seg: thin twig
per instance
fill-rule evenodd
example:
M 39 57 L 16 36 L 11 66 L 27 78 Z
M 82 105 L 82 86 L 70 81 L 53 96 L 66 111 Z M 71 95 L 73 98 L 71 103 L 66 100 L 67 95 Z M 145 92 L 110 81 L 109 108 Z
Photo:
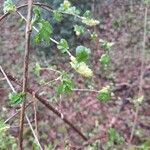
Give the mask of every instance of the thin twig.
M 92 89 L 72 89 L 72 91 L 74 91 L 79 92 L 77 91 L 82 92 L 91 92 L 98 93 L 99 91 Z
M 30 122 L 30 121 L 26 113 L 25 112 L 25 116 L 28 123 L 32 132 L 38 146 L 39 146 L 40 150 L 44 150 L 43 149 L 37 137 L 36 133 L 35 133 L 31 123 Z
M 32 98 L 33 104 L 34 116 L 35 128 L 35 132 L 38 139 L 38 126 L 37 113 L 37 102 L 35 97 L 35 93 L 34 92 Z
M 28 71 L 29 63 L 29 59 L 30 47 L 29 49 L 30 41 L 30 37 L 32 28 L 31 26 L 32 12 L 32 8 L 33 0 L 29 0 L 28 3 L 28 9 L 27 20 L 26 25 L 25 40 L 25 47 L 24 62 L 23 61 L 24 65 L 23 76 L 23 81 L 22 92 L 25 93 L 27 92 L 28 78 Z M 26 95 L 24 98 L 24 103 L 23 101 L 22 108 L 20 118 L 20 123 L 19 138 L 19 149 L 22 150 L 23 150 L 23 131 L 24 125 L 23 127 L 24 121 L 25 107 L 26 99 Z
M 19 111 L 18 109 L 16 113 L 15 113 L 7 119 L 6 119 L 4 123 L 6 123 L 10 121 L 12 119 L 17 115 L 20 114 L 21 110 L 20 108 Z M 33 101 L 29 102 L 25 107 L 25 109 L 29 107 L 33 102 Z
M 145 7 L 144 24 L 144 28 L 143 43 L 143 47 L 141 53 L 141 69 L 140 80 L 139 87 L 139 91 L 138 95 L 141 96 L 143 95 L 143 87 L 142 89 L 143 82 L 144 68 L 144 64 L 145 60 L 144 62 L 145 56 L 145 52 L 146 38 L 147 30 L 146 32 L 147 28 L 146 30 L 147 26 L 147 15 L 148 9 L 149 8 Z M 136 126 L 138 118 L 139 111 L 140 107 L 139 103 L 136 108 L 135 116 L 134 119 L 133 126 L 131 132 L 131 134 L 129 140 L 129 144 L 131 143 L 134 135 L 134 133 Z
M 13 86 L 9 80 L 6 74 L 1 65 L 0 64 L 0 69 L 8 84 L 14 93 L 16 93 L 16 92 Z

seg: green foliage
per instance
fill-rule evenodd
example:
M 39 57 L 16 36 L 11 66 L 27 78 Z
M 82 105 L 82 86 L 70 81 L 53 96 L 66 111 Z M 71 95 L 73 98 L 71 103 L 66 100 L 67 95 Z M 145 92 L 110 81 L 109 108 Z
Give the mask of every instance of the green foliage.
M 117 129 L 111 128 L 109 128 L 108 132 L 108 136 L 109 140 L 107 144 L 107 147 L 108 149 L 113 147 L 114 145 L 123 144 L 124 142 L 124 138 L 121 136 L 120 135 L 116 130 Z
M 72 68 L 74 69 L 80 74 L 84 77 L 89 78 L 91 78 L 93 75 L 93 73 L 91 69 L 87 66 L 85 62 L 78 62 L 76 58 L 72 56 L 70 59 L 71 59 L 71 62 L 70 63 Z
M 83 15 L 83 17 L 90 19 L 92 18 L 92 14 L 91 11 L 88 10 L 87 9 Z
M 70 2 L 68 0 L 64 0 L 64 1 L 60 6 L 58 9 L 59 12 L 69 14 L 75 15 L 79 15 L 80 13 L 81 12 L 77 9 L 76 8 L 75 6 L 72 7 Z
M 21 92 L 15 93 L 17 92 L 12 92 L 14 93 L 9 93 L 9 97 L 10 103 L 12 106 L 18 105 L 22 103 L 24 101 L 25 93 Z
M 63 74 L 61 80 L 61 82 L 57 89 L 57 93 L 58 95 L 65 94 L 69 94 L 73 91 L 72 90 L 74 87 L 73 81 L 72 81 L 70 76 L 68 74 L 64 73 Z
M 105 51 L 109 51 L 112 47 L 114 44 L 113 42 L 110 42 L 100 39 L 100 41 L 102 44 L 102 46 L 101 46 Z
M 82 35 L 85 31 L 85 28 L 83 26 L 75 25 L 74 26 L 74 30 L 77 36 L 78 36 Z
M 41 67 L 39 63 L 36 63 L 34 68 L 33 71 L 35 75 L 40 76 Z
M 82 23 L 86 24 L 88 26 L 95 26 L 99 24 L 100 22 L 97 20 L 93 19 L 90 11 L 86 11 L 83 16 L 82 19 Z
M 98 35 L 94 32 L 90 34 L 92 40 L 95 41 L 97 39 Z
M 86 18 L 82 18 L 82 23 L 86 24 L 86 25 L 91 27 L 94 26 L 98 25 L 100 22 L 98 20 Z
M 4 13 L 8 13 L 6 12 L 11 13 L 16 11 L 16 7 L 14 3 L 13 4 L 12 0 L 5 0 L 4 3 L 4 7 L 3 5 L 4 8 L 3 9 Z
M 150 5 L 150 0 L 144 0 L 144 4 L 148 5 L 146 6 Z
M 38 43 L 45 42 L 47 44 L 51 43 L 50 42 L 50 39 L 51 35 L 53 32 L 53 30 L 51 24 L 47 21 L 43 19 L 42 19 L 38 21 L 37 25 L 39 26 L 39 30 L 37 34 L 34 39 L 35 43 L 40 44 Z
M 68 43 L 65 39 L 61 39 L 57 46 L 58 49 L 63 53 L 67 52 L 69 49 Z
M 81 43 L 81 41 L 79 40 L 77 41 L 74 34 L 73 27 L 76 23 L 77 24 L 79 23 L 76 21 L 80 20 L 76 17 L 72 15 L 66 15 L 62 13 L 61 12 L 59 9 L 61 3 L 63 3 L 63 0 L 45 0 L 42 2 L 47 2 L 45 3 L 52 5 L 55 10 L 53 14 L 52 16 L 49 12 L 45 12 L 43 13 L 44 17 L 49 18 L 51 21 L 52 26 L 56 28 L 53 29 L 54 34 L 55 32 L 55 36 L 57 39 L 61 39 L 63 37 L 67 40 L 70 46 L 72 47 L 76 45 L 76 43 Z M 79 10 L 82 12 L 79 14 L 83 14 L 87 9 L 91 9 L 91 5 L 92 1 L 90 0 L 86 0 L 86 3 L 85 0 L 80 0 L 79 2 L 76 0 L 70 0 L 71 4 L 70 8 L 71 7 L 74 6 Z M 54 13 L 58 14 L 59 17 L 59 15 L 61 16 L 61 20 L 61 24 L 60 23 L 55 17 L 54 19 Z M 55 11 L 59 12 L 57 13 Z M 53 46 L 52 43 L 51 46 Z
M 18 149 L 17 148 L 17 146 L 15 138 L 12 136 L 7 134 L 7 130 L 9 129 L 9 126 L 4 123 L 4 122 L 0 120 L 0 148 L 1 150 L 5 150 L 9 148 L 9 149 L 14 150 Z
M 97 96 L 98 97 L 96 98 L 102 102 L 106 102 L 110 100 L 111 98 L 111 91 L 110 86 L 105 86 L 107 87 L 102 88 L 99 92 Z
M 89 58 L 89 54 L 90 56 L 91 50 L 90 49 L 83 46 L 78 46 L 76 49 L 76 59 L 79 63 L 82 62 L 86 62 Z
M 35 25 L 41 21 L 41 9 L 40 8 L 36 6 L 36 7 L 33 8 L 33 10 L 34 16 L 32 20 L 32 24 Z
M 68 0 L 64 0 L 64 2 L 60 5 L 59 9 L 60 11 L 64 11 L 68 10 L 71 6 L 71 4 Z
M 9 130 L 9 126 L 7 126 L 4 122 L 0 120 L 0 134 L 4 134 L 2 133 L 7 131 L 8 128 Z
M 63 17 L 62 12 L 61 14 L 58 10 L 54 10 L 53 12 L 53 16 L 54 18 L 57 22 L 61 22 L 62 20 L 62 15 Z
M 101 64 L 104 68 L 107 68 L 111 61 L 111 59 L 109 55 L 107 54 L 102 54 L 100 59 L 99 60 Z
M 140 146 L 140 150 L 149 150 L 150 148 L 150 139 L 148 139 Z

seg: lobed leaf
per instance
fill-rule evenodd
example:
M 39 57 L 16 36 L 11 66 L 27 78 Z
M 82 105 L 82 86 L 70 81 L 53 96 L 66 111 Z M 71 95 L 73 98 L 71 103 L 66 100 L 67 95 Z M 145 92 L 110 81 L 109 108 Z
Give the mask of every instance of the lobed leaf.
M 83 46 L 78 46 L 76 49 L 76 59 L 79 63 L 82 62 L 86 62 L 89 58 L 89 54 L 90 56 L 91 50 L 90 49 Z

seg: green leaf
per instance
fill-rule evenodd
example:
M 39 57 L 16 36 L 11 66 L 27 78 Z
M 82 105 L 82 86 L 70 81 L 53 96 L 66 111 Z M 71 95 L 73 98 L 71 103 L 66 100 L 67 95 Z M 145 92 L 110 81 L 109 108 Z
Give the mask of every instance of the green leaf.
M 81 12 L 77 9 L 76 8 L 74 5 L 73 7 L 71 7 L 64 11 L 66 13 L 74 15 L 79 15 L 80 13 Z
M 110 100 L 111 98 L 111 93 L 110 86 L 107 86 L 105 87 L 98 92 L 97 99 L 101 101 L 102 102 L 106 102 Z
M 21 104 L 24 100 L 25 96 L 25 93 L 21 92 L 18 93 L 14 92 L 12 93 L 10 93 L 9 96 L 10 104 L 13 105 L 17 105 Z
M 36 63 L 34 69 L 33 70 L 35 74 L 35 75 L 40 76 L 41 67 L 39 63 Z
M 64 0 L 64 1 L 60 6 L 58 10 L 63 12 L 64 11 L 65 11 L 71 7 L 71 3 L 67 0 Z
M 64 39 L 61 39 L 57 46 L 58 49 L 63 53 L 64 53 L 69 50 L 68 42 Z
M 70 94 L 71 93 L 74 86 L 73 82 L 68 74 L 65 73 L 62 77 L 61 79 L 61 83 L 58 87 L 57 89 L 57 93 L 58 95 L 65 94 Z
M 116 131 L 117 130 L 113 128 L 109 128 L 108 133 L 109 138 L 109 142 L 113 143 L 113 145 L 116 141 L 117 144 L 122 144 L 124 142 L 124 138 L 120 136 L 120 134 Z
M 111 60 L 110 56 L 107 54 L 102 54 L 100 59 L 99 60 L 103 67 L 108 67 L 109 63 L 110 65 Z
M 38 6 L 34 7 L 33 11 L 34 15 L 33 20 L 32 18 L 32 23 L 33 25 L 39 23 L 41 20 L 41 11 L 40 7 L 36 7 Z
M 40 43 L 44 41 L 47 45 L 48 44 L 50 43 L 50 37 L 53 31 L 52 32 L 52 27 L 50 23 L 47 21 L 43 19 L 44 20 L 40 20 L 38 24 L 39 26 L 39 31 L 35 37 L 34 39 L 35 43 L 39 44 Z
M 62 15 L 59 11 L 55 10 L 53 12 L 54 19 L 59 22 L 63 21 L 62 20 Z
M 112 47 L 114 44 L 115 43 L 111 42 L 105 41 L 101 39 L 98 41 L 102 43 L 102 46 L 101 46 L 104 50 L 109 51 Z
M 0 134 L 1 134 L 6 131 L 8 130 L 9 126 L 4 123 L 4 122 L 0 120 Z
M 16 7 L 14 3 L 13 4 L 12 0 L 5 0 L 4 3 L 4 8 L 3 9 L 4 13 L 8 13 L 6 12 L 11 13 L 16 11 Z
M 90 56 L 91 50 L 90 49 L 83 46 L 78 46 L 76 49 L 76 60 L 79 62 L 86 62 L 89 58 L 89 54 Z
M 91 19 L 92 18 L 92 14 L 91 11 L 87 10 L 83 15 L 83 17 Z
M 98 36 L 98 35 L 94 32 L 90 34 L 92 40 L 95 41 Z
M 74 30 L 77 36 L 78 36 L 82 35 L 85 31 L 85 28 L 83 26 L 75 25 L 74 28 Z

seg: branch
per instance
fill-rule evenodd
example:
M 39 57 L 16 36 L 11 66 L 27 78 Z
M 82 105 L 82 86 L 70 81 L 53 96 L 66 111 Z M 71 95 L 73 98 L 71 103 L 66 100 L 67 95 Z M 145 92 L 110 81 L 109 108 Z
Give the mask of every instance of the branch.
M 20 108 L 18 111 L 11 116 L 6 120 L 5 121 L 4 123 L 10 122 L 8 121 L 12 119 L 17 115 L 20 114 L 21 110 Z M 29 107 L 33 102 L 34 101 L 30 101 L 25 107 L 25 109 Z
M 27 19 L 26 26 L 25 41 L 25 47 L 24 62 L 23 61 L 24 65 L 23 76 L 23 81 L 22 92 L 25 93 L 27 92 L 28 76 L 29 59 L 30 48 L 29 47 L 30 43 L 30 39 L 32 27 L 31 27 L 32 11 L 32 6 L 33 0 L 29 0 L 28 3 L 28 10 Z M 23 104 L 22 105 L 20 119 L 20 123 L 19 138 L 19 149 L 22 150 L 23 150 L 23 133 L 24 123 L 25 107 L 26 99 L 26 95 L 25 95 Z
M 44 9 L 48 10 L 49 11 L 53 11 L 52 7 L 43 3 L 33 3 L 34 6 L 39 6 L 43 8 Z M 6 18 L 6 17 L 10 15 L 10 13 L 8 12 L 4 14 L 0 17 L 0 21 L 1 21 Z M 16 8 L 17 10 L 18 11 L 23 8 L 28 6 L 28 4 L 24 4 L 20 6 L 19 6 Z
M 143 43 L 143 47 L 141 53 L 141 71 L 139 85 L 139 91 L 138 96 L 144 95 L 143 94 L 143 87 L 142 89 L 143 84 L 144 68 L 145 50 L 146 42 L 147 26 L 147 17 L 148 9 L 149 8 L 145 7 L 145 12 L 144 17 L 145 15 L 144 20 L 144 28 Z M 134 118 L 133 126 L 131 132 L 131 134 L 129 140 L 129 144 L 131 144 L 134 134 L 138 118 L 139 111 L 140 107 L 139 103 L 136 108 L 136 110 Z
M 69 126 L 79 135 L 80 135 L 81 138 L 85 141 L 87 141 L 88 140 L 86 136 L 83 135 L 81 131 L 76 128 L 67 118 L 63 117 L 62 118 L 62 114 L 60 112 L 47 102 L 47 100 L 43 98 L 39 95 L 32 89 L 31 88 L 27 88 L 27 92 L 31 94 L 35 93 L 35 98 L 36 98 L 46 107 L 60 118 Z M 21 87 L 22 87 L 22 83 L 12 76 L 13 75 L 8 74 L 7 75 L 9 79 L 10 80 L 12 81 Z
M 41 145 L 35 132 L 34 131 L 34 130 L 30 121 L 27 115 L 28 114 L 25 114 L 26 118 L 32 132 L 38 146 L 39 146 L 40 150 L 44 150 L 43 149 Z

